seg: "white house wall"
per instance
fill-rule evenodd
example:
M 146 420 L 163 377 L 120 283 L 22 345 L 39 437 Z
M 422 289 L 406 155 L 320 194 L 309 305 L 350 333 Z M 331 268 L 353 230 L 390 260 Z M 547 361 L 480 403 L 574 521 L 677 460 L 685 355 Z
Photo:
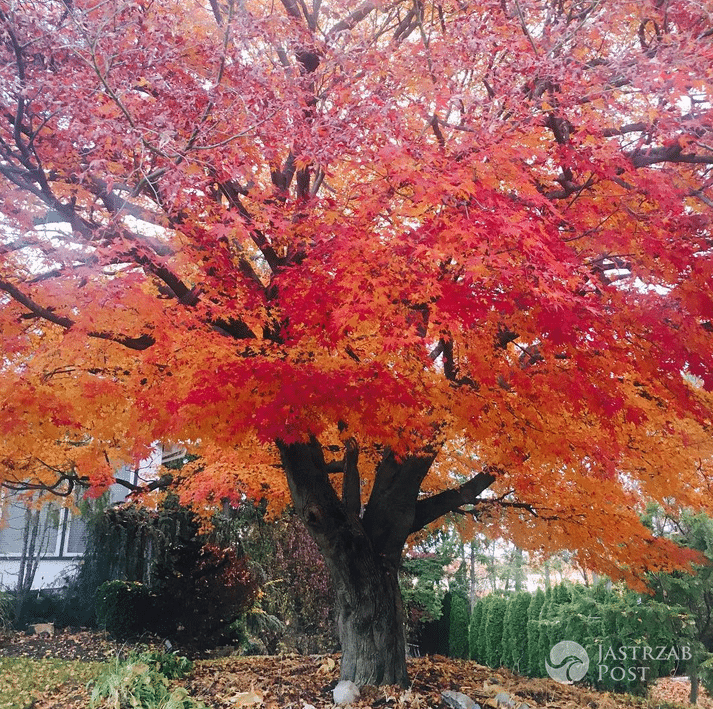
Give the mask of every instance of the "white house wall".
M 33 590 L 59 588 L 63 585 L 64 579 L 73 572 L 85 551 L 84 522 L 69 510 L 55 508 L 55 529 L 47 529 L 40 561 L 32 585 Z M 26 507 L 20 503 L 12 503 L 6 491 L 4 506 L 0 498 L 0 590 L 13 590 L 17 584 L 22 548 L 22 532 Z M 116 477 L 135 483 L 149 479 L 157 472 L 160 464 L 181 458 L 186 450 L 175 446 L 170 448 L 158 446 L 155 453 L 135 469 L 124 466 L 117 471 Z M 108 491 L 108 504 L 114 504 L 125 499 L 129 491 L 127 487 L 115 483 Z

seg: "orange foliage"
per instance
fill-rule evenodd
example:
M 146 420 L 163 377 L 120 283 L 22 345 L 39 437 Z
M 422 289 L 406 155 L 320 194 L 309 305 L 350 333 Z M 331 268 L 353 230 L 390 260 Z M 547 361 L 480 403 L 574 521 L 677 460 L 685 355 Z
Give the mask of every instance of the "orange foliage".
M 336 461 L 349 438 L 359 443 L 362 492 L 368 496 L 379 455 L 388 448 L 403 457 L 439 450 L 422 490 L 429 495 L 458 485 L 485 468 L 496 476 L 481 522 L 532 550 L 577 549 L 582 564 L 633 581 L 642 570 L 686 561 L 643 529 L 636 514 L 649 499 L 670 507 L 710 508 L 713 365 L 713 284 L 710 171 L 713 160 L 713 47 L 710 3 L 644 0 L 589 4 L 535 0 L 354 3 L 237 2 L 30 0 L 21 4 L 0 3 L 0 103 L 0 324 L 0 481 L 54 484 L 61 475 L 80 477 L 101 491 L 118 463 L 141 460 L 156 440 L 180 443 L 203 457 L 182 472 L 179 483 L 186 501 L 268 497 L 278 509 L 290 498 L 274 445 L 317 438 Z

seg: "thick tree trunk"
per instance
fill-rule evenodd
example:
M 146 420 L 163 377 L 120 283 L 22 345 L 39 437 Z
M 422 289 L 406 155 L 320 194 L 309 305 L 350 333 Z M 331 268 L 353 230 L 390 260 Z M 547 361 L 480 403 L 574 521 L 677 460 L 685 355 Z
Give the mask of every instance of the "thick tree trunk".
M 398 580 L 397 569 L 382 566 L 374 555 L 368 552 L 354 555 L 349 561 L 332 558 L 325 554 L 336 592 L 336 609 L 338 633 L 342 650 L 340 678 L 352 680 L 357 686 L 388 684 L 407 686 L 406 651 L 403 610 Z
M 403 609 L 398 581 L 398 570 L 401 549 L 406 538 L 406 533 L 397 553 L 386 554 L 372 539 L 356 513 L 350 512 L 337 495 L 329 480 L 319 444 L 279 445 L 296 511 L 317 543 L 329 569 L 336 595 L 337 626 L 342 649 L 341 679 L 350 680 L 359 686 L 388 684 L 407 685 L 406 650 Z
M 405 626 L 398 576 L 402 553 L 408 536 L 450 511 L 478 503 L 479 494 L 495 480 L 494 471 L 486 470 L 460 486 L 426 498 L 419 499 L 421 485 L 435 458 L 435 450 L 426 446 L 420 454 L 397 459 L 386 447 L 376 469 L 371 493 L 367 504 L 362 508 L 358 467 L 359 449 L 355 440 L 346 441 L 344 461 L 326 465 L 321 445 L 315 438 L 308 442 L 287 444 L 277 441 L 296 512 L 316 542 L 328 566 L 335 590 L 338 631 L 342 647 L 341 678 L 358 684 L 388 684 L 407 685 Z M 328 471 L 343 473 L 343 499 L 339 498 L 329 478 Z

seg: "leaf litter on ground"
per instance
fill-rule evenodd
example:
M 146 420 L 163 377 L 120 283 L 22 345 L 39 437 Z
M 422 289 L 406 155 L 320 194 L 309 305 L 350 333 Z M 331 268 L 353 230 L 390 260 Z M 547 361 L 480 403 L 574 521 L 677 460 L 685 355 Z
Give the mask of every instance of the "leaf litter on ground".
M 652 690 L 652 701 L 646 702 L 641 698 L 596 691 L 586 687 L 559 684 L 553 680 L 525 678 L 503 669 L 496 671 L 473 662 L 437 656 L 409 659 L 410 688 L 365 686 L 352 706 L 356 709 L 448 709 L 441 693 L 447 690 L 465 693 L 485 709 L 496 709 L 496 695 L 506 692 L 516 709 L 524 704 L 531 709 L 574 709 L 581 706 L 590 709 L 649 709 L 687 705 L 689 684 L 682 678 L 661 679 Z M 339 655 L 313 655 L 251 656 L 233 655 L 225 657 L 196 660 L 193 672 L 183 680 L 173 680 L 172 685 L 185 687 L 190 696 L 215 709 L 325 709 L 333 706 L 332 691 L 339 680 Z M 60 632 L 51 639 L 17 634 L 5 640 L 0 649 L 0 709 L 85 709 L 89 704 L 88 679 L 100 675 L 104 663 L 120 654 L 126 656 L 136 647 L 113 642 L 103 633 L 84 631 L 77 633 Z M 34 680 L 35 684 L 27 693 L 13 695 L 21 676 Z M 713 701 L 702 691 L 698 706 L 702 709 L 713 709 Z M 188 654 L 179 648 L 179 654 Z

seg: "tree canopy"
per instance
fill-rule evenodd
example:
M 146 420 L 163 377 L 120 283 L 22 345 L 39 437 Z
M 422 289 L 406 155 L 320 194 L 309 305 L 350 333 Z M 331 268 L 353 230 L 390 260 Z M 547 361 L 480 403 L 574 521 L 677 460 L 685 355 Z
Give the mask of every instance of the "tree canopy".
M 710 4 L 683 0 L 560 0 L 328 1 L 29 0 L 3 5 L 0 77 L 0 312 L 3 354 L 0 363 L 0 478 L 7 486 L 35 484 L 63 492 L 73 480 L 87 480 L 97 492 L 110 483 L 117 463 L 141 460 L 155 441 L 182 443 L 201 458 L 174 475 L 185 501 L 204 502 L 268 497 L 277 508 L 292 499 L 317 538 L 342 514 L 383 558 L 397 559 L 408 536 L 456 510 L 533 550 L 574 549 L 582 565 L 634 583 L 644 570 L 685 562 L 684 552 L 652 535 L 639 521 L 639 506 L 649 499 L 671 508 L 709 506 L 713 365 L 713 272 L 711 224 L 713 29 Z

